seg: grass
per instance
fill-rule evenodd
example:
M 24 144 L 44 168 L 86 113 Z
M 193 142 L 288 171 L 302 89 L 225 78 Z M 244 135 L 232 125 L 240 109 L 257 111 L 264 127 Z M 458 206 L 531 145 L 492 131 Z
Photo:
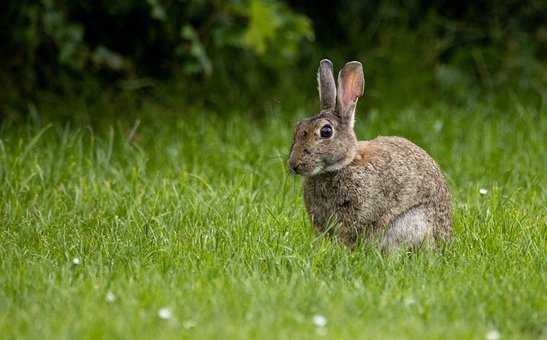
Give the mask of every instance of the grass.
M 398 258 L 387 258 L 372 249 L 346 250 L 337 243 L 313 233 L 302 204 L 301 179 L 287 174 L 285 163 L 295 120 L 306 112 L 284 113 L 273 107 L 265 119 L 252 119 L 244 113 L 222 117 L 214 113 L 146 103 L 131 116 L 91 127 L 79 123 L 40 122 L 0 124 L 0 333 L 3 338 L 73 338 L 82 339 L 218 338 L 402 338 L 483 339 L 490 330 L 498 331 L 502 339 L 547 337 L 547 296 L 546 147 L 547 126 L 545 110 L 535 110 L 516 105 L 504 111 L 476 104 L 456 109 L 438 105 L 424 110 L 374 111 L 360 115 L 356 125 L 360 138 L 371 138 L 379 134 L 406 136 L 426 149 L 442 165 L 454 197 L 455 241 L 437 254 L 419 252 Z M 326 317 L 325 328 L 313 324 L 315 314 Z M 167 319 L 158 317 L 160 308 L 168 308 Z M 486 195 L 479 194 L 480 187 L 489 190 Z

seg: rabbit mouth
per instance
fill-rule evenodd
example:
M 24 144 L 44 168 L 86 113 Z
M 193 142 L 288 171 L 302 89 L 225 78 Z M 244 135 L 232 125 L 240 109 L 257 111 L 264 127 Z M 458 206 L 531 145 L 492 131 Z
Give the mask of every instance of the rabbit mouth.
M 324 164 L 320 163 L 312 167 L 305 166 L 302 164 L 293 167 L 289 167 L 290 172 L 293 174 L 302 176 L 306 177 L 313 176 L 317 175 L 323 172 L 324 168 Z
M 313 168 L 307 169 L 301 169 L 300 173 L 299 174 L 306 177 L 310 177 L 318 175 L 324 172 L 325 168 L 325 166 L 322 162 L 314 165 Z
M 322 173 L 331 172 L 337 171 L 347 166 L 353 159 L 353 155 L 348 155 L 346 154 L 334 159 L 334 162 L 327 159 L 320 159 L 316 160 L 315 164 L 301 163 L 291 169 L 293 173 L 306 177 L 310 177 L 322 174 Z

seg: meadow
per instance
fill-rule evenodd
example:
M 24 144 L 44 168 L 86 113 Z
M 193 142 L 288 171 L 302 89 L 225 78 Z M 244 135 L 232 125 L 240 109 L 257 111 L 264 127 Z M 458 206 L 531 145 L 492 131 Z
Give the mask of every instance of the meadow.
M 439 102 L 425 108 L 358 110 L 356 129 L 361 140 L 381 135 L 401 135 L 420 145 L 438 161 L 446 176 L 453 195 L 455 236 L 453 242 L 433 252 L 419 251 L 398 257 L 386 257 L 374 249 L 360 246 L 350 252 L 335 241 L 313 232 L 303 206 L 301 178 L 288 174 L 286 163 L 295 121 L 311 113 L 306 110 L 288 110 L 272 106 L 262 118 L 245 112 L 229 114 L 150 101 L 138 107 L 123 108 L 130 114 L 97 124 L 75 119 L 69 123 L 48 116 L 35 107 L 25 122 L 0 123 L 0 335 L 4 339 L 152 339 L 156 338 L 267 339 L 306 338 L 387 339 L 547 339 L 547 218 L 546 214 L 547 124 L 546 108 L 523 105 L 517 99 L 506 109 L 477 103 L 452 107 Z

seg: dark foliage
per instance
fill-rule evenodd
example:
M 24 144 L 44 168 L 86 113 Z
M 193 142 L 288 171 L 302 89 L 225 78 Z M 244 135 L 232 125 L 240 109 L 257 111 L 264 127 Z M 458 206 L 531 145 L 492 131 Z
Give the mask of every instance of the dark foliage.
M 46 89 L 62 93 L 73 91 L 91 77 L 106 87 L 116 83 L 117 89 L 143 89 L 155 82 L 176 79 L 187 85 L 185 93 L 195 99 L 195 91 L 221 92 L 227 101 L 245 99 L 250 103 L 265 97 L 265 88 L 290 88 L 293 92 L 300 84 L 294 84 L 295 73 L 313 71 L 320 57 L 329 56 L 339 63 L 347 59 L 366 60 L 370 65 L 378 87 L 387 95 L 395 82 L 398 95 L 409 96 L 408 88 L 426 87 L 460 100 L 474 95 L 471 89 L 519 89 L 545 97 L 547 82 L 545 61 L 547 57 L 547 3 L 543 0 L 463 2 L 439 1 L 382 2 L 372 1 L 324 1 L 239 0 L 221 1 L 163 0 L 83 1 L 28 0 L 3 2 L 0 15 L 1 62 L 0 77 L 10 88 L 0 100 L 31 98 L 40 90 Z

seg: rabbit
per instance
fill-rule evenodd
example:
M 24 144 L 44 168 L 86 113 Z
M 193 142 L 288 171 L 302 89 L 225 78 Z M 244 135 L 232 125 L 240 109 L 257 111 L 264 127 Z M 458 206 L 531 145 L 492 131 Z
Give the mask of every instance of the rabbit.
M 369 141 L 358 141 L 354 132 L 355 111 L 358 99 L 363 95 L 365 82 L 362 64 L 356 61 L 347 62 L 338 75 L 338 89 L 335 84 L 332 61 L 325 59 L 320 62 L 317 78 L 320 102 L 320 113 L 297 122 L 288 162 L 291 172 L 304 177 L 303 183 L 304 203 L 313 226 L 318 232 L 334 236 L 351 248 L 360 240 L 378 245 L 382 250 L 407 249 L 423 246 L 434 247 L 441 242 L 448 241 L 452 238 L 452 215 L 451 196 L 444 177 L 438 165 L 423 149 L 404 138 L 380 136 Z

